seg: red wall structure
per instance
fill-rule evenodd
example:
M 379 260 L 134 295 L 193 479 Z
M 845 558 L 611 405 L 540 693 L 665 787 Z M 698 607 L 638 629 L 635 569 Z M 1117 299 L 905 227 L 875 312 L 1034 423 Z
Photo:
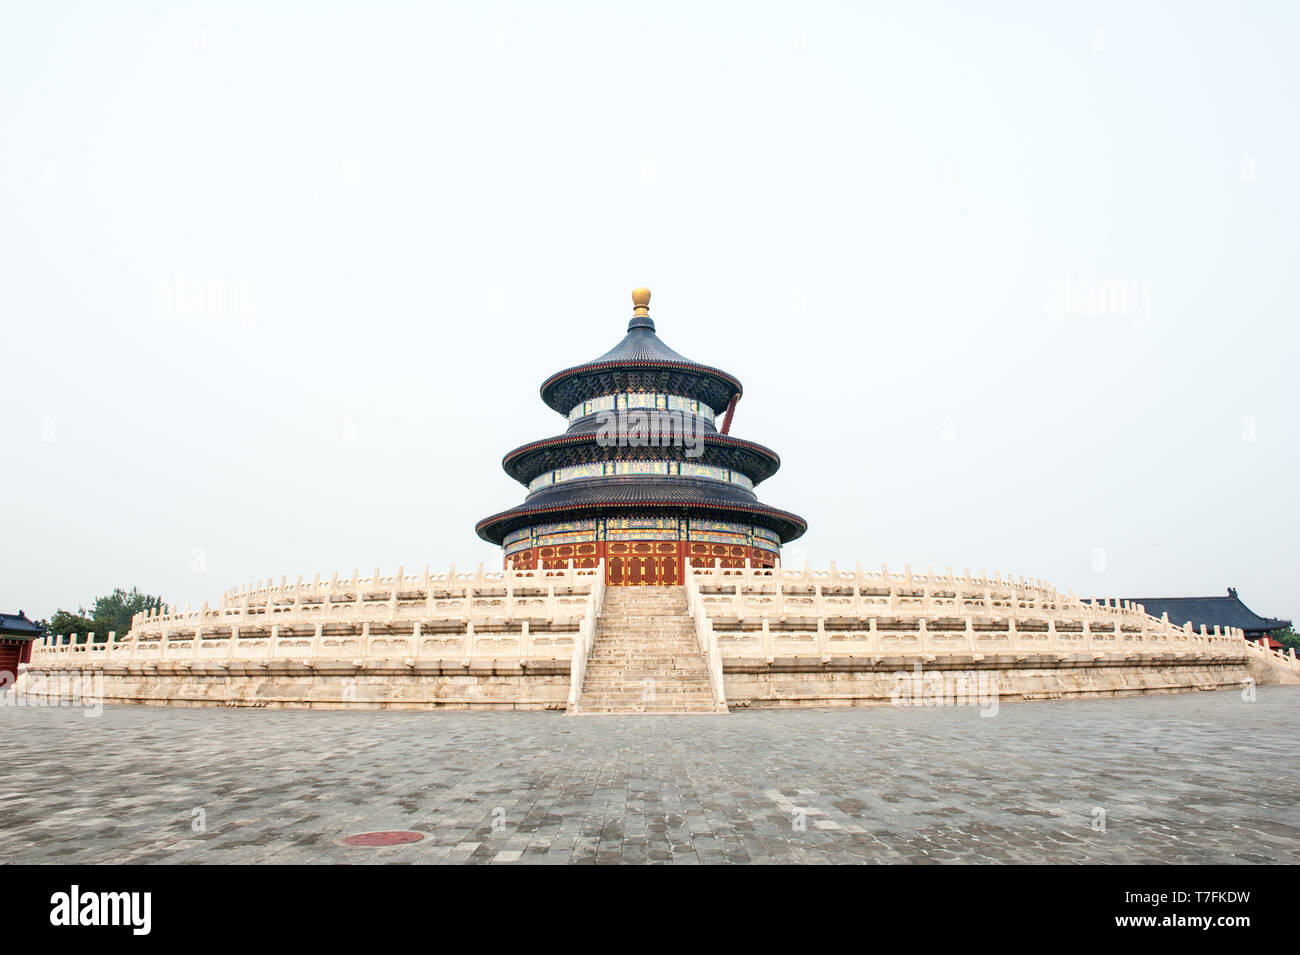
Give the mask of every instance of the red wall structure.
M 30 661 L 32 641 L 28 640 L 22 640 L 0 639 L 0 673 L 6 672 L 16 676 L 18 664 Z
M 537 569 L 539 560 L 543 568 L 563 568 L 571 559 L 576 567 L 595 567 L 602 558 L 606 561 L 606 582 L 610 585 L 634 585 L 656 586 L 679 585 L 684 582 L 686 561 L 697 567 L 713 566 L 715 559 L 722 567 L 743 567 L 747 559 L 755 566 L 775 566 L 776 555 L 770 551 L 747 546 L 693 541 L 598 541 L 538 547 L 518 552 L 506 560 L 506 567 L 516 569 Z

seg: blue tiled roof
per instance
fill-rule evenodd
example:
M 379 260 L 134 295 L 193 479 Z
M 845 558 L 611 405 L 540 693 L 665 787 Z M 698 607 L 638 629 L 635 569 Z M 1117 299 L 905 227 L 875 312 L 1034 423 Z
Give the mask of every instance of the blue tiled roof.
M 1228 595 L 1215 597 L 1127 598 L 1130 602 L 1142 605 L 1146 613 L 1158 618 L 1166 612 L 1171 623 L 1180 626 L 1188 622 L 1197 630 L 1203 625 L 1210 631 L 1216 625 L 1222 628 L 1232 627 L 1248 631 L 1268 631 L 1290 627 L 1290 621 L 1274 618 L 1264 618 L 1250 610 L 1240 601 L 1234 589 L 1229 588 Z
M 570 513 L 614 514 L 640 510 L 682 512 L 699 515 L 718 514 L 729 520 L 748 519 L 777 532 L 787 542 L 803 535 L 807 526 L 803 519 L 791 513 L 759 503 L 753 493 L 734 485 L 725 485 L 718 482 L 679 478 L 655 481 L 639 477 L 577 480 L 548 488 L 529 496 L 525 504 L 481 520 L 476 528 L 480 538 L 499 545 L 504 535 L 517 528 L 544 519 L 548 513 Z
M 25 616 L 20 610 L 18 614 L 10 614 L 0 613 L 0 633 L 9 638 L 20 637 L 35 638 L 42 634 L 43 630 Z
M 674 351 L 659 339 L 652 326 L 630 328 L 625 338 L 609 351 L 595 359 L 591 363 L 619 361 L 645 362 L 666 361 L 694 364 L 691 360 Z

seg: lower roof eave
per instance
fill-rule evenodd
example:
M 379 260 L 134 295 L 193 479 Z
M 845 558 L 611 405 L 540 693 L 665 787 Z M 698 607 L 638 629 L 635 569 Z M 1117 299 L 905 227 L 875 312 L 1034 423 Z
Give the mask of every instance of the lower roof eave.
M 486 542 L 501 546 L 506 535 L 522 526 L 566 514 L 575 518 L 652 510 L 706 516 L 740 517 L 776 532 L 784 545 L 806 533 L 807 521 L 793 513 L 766 506 L 722 503 L 705 504 L 644 500 L 594 506 L 587 504 L 562 504 L 546 506 L 522 506 L 498 513 L 482 520 L 476 525 L 476 534 Z

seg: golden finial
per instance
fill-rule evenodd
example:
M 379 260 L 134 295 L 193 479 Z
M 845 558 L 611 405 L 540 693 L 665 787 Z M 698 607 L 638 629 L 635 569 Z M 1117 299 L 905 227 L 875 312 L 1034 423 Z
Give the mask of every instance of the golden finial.
M 650 290 L 642 287 L 638 287 L 632 291 L 632 299 L 634 303 L 634 316 L 648 316 L 649 312 L 648 305 L 650 300 L 651 294 Z

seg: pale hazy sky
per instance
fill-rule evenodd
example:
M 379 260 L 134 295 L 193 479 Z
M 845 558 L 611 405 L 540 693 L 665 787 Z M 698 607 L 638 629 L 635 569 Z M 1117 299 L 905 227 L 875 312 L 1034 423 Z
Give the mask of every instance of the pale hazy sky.
M 5 346 L 2 609 L 40 617 L 129 585 L 194 605 L 244 581 L 302 573 L 501 563 L 472 530 L 477 519 L 520 502 L 525 493 L 498 465 L 508 449 L 565 427 L 537 396 L 547 374 L 606 351 L 624 334 L 633 286 L 648 285 L 660 336 L 675 350 L 738 375 L 746 389 L 732 432 L 780 452 L 784 467 L 757 490 L 764 501 L 805 515 L 811 529 L 785 559 L 1004 570 L 1090 595 L 1209 595 L 1233 584 L 1256 612 L 1297 618 L 1300 290 L 1300 6 L 1294 3 L 863 4 L 368 4 L 6 4 L 0 18 L 0 302 Z M 1134 293 L 1105 314 L 1088 299 L 1100 286 Z

